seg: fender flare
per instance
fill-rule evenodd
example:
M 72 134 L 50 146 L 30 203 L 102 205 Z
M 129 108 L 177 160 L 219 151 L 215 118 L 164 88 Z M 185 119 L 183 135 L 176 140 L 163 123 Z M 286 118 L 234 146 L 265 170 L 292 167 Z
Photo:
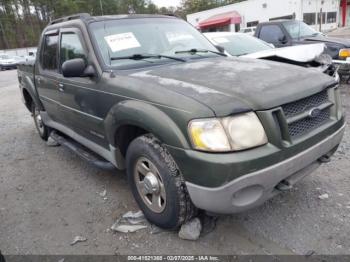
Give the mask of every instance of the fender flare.
M 32 100 L 39 109 L 39 110 L 43 111 L 45 110 L 44 107 L 39 98 L 39 96 L 35 87 L 34 83 L 30 77 L 25 75 L 22 75 L 22 93 L 23 93 L 25 89 L 29 94 L 31 96 Z
M 111 145 L 117 145 L 119 141 L 116 141 L 115 134 L 120 127 L 127 125 L 132 125 L 144 129 L 153 134 L 164 143 L 175 147 L 186 148 L 190 148 L 187 140 L 183 133 L 175 122 L 165 113 L 155 106 L 141 101 L 131 100 L 127 100 L 119 103 L 112 107 L 107 116 L 104 123 L 108 141 L 109 141 Z

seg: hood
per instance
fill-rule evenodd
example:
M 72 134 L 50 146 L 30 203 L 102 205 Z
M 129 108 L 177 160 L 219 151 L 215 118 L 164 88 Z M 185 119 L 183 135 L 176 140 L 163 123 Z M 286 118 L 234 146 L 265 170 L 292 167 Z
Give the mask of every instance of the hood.
M 3 59 L 1 60 L 0 61 L 2 63 L 9 63 L 7 64 L 11 63 L 13 63 L 17 62 L 13 59 Z
M 240 57 L 255 58 L 263 58 L 276 57 L 301 63 L 305 63 L 313 61 L 323 53 L 326 47 L 324 43 L 314 44 L 294 46 L 279 48 L 275 48 L 266 50 L 245 55 Z
M 293 101 L 306 97 L 322 90 L 335 82 L 331 77 L 313 70 L 291 65 L 269 61 L 245 58 L 228 57 L 230 58 L 218 57 L 220 58 L 204 59 L 171 65 L 156 67 L 145 70 L 129 73 L 129 77 L 135 78 L 180 94 L 191 98 L 207 106 L 213 110 L 217 116 L 224 116 L 234 113 L 252 110 L 261 110 L 268 109 Z M 181 106 L 181 100 L 177 102 Z
M 342 45 L 345 47 L 350 47 L 350 40 L 344 38 L 328 37 L 330 36 L 321 35 L 321 34 L 316 36 L 310 37 L 303 38 L 305 39 L 303 40 L 312 41 L 328 43 L 333 43 L 337 44 Z

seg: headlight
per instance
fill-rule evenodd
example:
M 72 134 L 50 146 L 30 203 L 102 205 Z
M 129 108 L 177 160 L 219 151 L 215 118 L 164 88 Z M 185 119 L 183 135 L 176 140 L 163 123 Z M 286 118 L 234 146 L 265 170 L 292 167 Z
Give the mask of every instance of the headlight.
M 341 49 L 339 52 L 339 58 L 341 58 L 345 59 L 349 57 L 350 57 L 350 49 Z
M 206 151 L 210 151 L 221 152 L 230 151 L 231 148 L 225 132 L 221 123 L 218 119 L 204 119 L 200 120 L 194 120 L 190 122 L 189 127 L 189 133 L 192 140 L 192 143 L 195 149 Z
M 255 113 L 250 112 L 234 116 L 222 118 L 223 119 L 204 119 L 191 121 L 189 125 L 189 132 L 194 148 L 199 150 L 217 152 L 237 151 L 262 145 L 268 142 L 264 129 L 261 123 Z
M 231 117 L 227 117 L 222 120 L 224 126 L 229 136 L 232 150 L 241 150 L 258 146 L 265 144 L 268 142 L 265 131 L 260 121 L 255 113 L 249 112 L 251 113 L 247 113 Z

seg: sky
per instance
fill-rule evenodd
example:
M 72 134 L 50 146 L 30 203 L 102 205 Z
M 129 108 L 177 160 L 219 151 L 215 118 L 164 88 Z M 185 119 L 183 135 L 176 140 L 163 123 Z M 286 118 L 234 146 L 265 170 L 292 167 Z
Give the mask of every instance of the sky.
M 151 1 L 159 7 L 162 7 L 177 6 L 179 5 L 181 0 L 153 0 Z

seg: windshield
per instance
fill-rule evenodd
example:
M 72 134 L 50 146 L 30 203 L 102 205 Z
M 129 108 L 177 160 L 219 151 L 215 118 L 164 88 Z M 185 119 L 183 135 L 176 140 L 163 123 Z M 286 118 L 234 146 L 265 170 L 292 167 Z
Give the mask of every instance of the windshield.
M 217 54 L 209 53 L 190 53 L 192 52 L 176 53 L 179 51 L 183 51 L 192 49 L 218 51 L 203 35 L 194 28 L 182 20 L 171 18 L 136 18 L 130 19 L 109 20 L 91 23 L 90 28 L 95 42 L 106 65 L 121 68 L 129 68 L 145 66 L 155 63 L 173 62 L 175 60 L 160 56 L 171 56 L 180 58 L 208 56 L 217 56 Z M 158 57 L 153 57 L 142 59 L 110 59 L 115 58 L 136 55 L 134 54 L 149 55 L 158 55 Z
M 254 37 L 248 35 L 238 34 L 237 35 L 217 36 L 211 38 L 214 42 L 221 46 L 225 48 L 225 49 L 230 55 L 237 56 L 253 53 L 265 50 L 271 49 L 273 48 L 266 43 Z
M 303 22 L 299 21 L 287 21 L 289 22 L 284 22 L 283 24 L 285 28 L 293 39 L 297 39 L 303 37 L 314 36 L 319 34 L 319 32 L 318 32 Z

